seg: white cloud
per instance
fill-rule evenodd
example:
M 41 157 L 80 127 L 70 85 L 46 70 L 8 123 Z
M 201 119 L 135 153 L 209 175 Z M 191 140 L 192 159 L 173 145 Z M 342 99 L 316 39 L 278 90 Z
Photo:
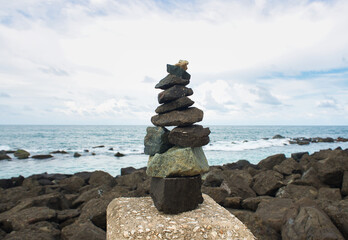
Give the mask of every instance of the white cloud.
M 197 106 L 207 110 L 205 118 L 213 123 L 216 118 L 229 123 L 236 118 L 238 122 L 250 124 L 282 122 L 309 124 L 306 119 L 302 122 L 297 115 L 318 116 L 324 106 L 335 105 L 324 96 L 332 96 L 340 105 L 336 109 L 325 107 L 326 111 L 336 111 L 331 115 L 332 124 L 348 120 L 342 113 L 348 87 L 344 82 L 348 73 L 324 73 L 333 69 L 348 68 L 348 33 L 346 29 L 348 6 L 347 1 L 226 1 L 220 0 L 188 1 L 184 4 L 180 1 L 162 2 L 147 0 L 143 1 L 135 0 L 128 1 L 94 0 L 85 2 L 29 0 L 24 2 L 2 0 L 0 12 L 0 85 L 11 98 L 2 97 L 2 104 L 6 104 L 15 112 L 18 107 L 30 103 L 38 113 L 47 109 L 59 109 L 47 115 L 46 123 L 53 123 L 58 119 L 65 118 L 60 109 L 70 117 L 88 123 L 91 116 L 100 117 L 100 123 L 116 114 L 121 119 L 126 119 L 140 123 L 147 123 L 157 104 L 156 99 L 158 91 L 151 86 L 166 75 L 165 65 L 181 59 L 190 60 L 189 71 L 192 76 L 191 85 L 194 91 L 193 99 Z M 24 123 L 34 118 L 24 114 L 18 121 Z M 324 71 L 308 78 L 302 72 Z M 279 77 L 274 77 L 273 73 L 280 73 Z M 312 106 L 318 106 L 320 110 L 314 110 Z

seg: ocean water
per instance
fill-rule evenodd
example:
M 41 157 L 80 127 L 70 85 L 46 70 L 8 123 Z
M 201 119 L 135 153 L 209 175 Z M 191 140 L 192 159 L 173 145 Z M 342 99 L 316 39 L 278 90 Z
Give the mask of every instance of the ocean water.
M 121 168 L 131 166 L 138 168 L 146 166 L 148 158 L 143 152 L 143 140 L 146 133 L 146 126 L 50 126 L 0 125 L 0 150 L 10 150 L 25 149 L 33 155 L 40 154 L 48 154 L 53 151 L 64 150 L 70 154 L 52 154 L 54 158 L 39 160 L 30 158 L 22 160 L 16 159 L 12 153 L 8 155 L 13 159 L 0 161 L 0 179 L 13 177 L 21 175 L 25 177 L 43 172 L 52 173 L 73 173 L 83 171 L 103 170 L 114 176 L 119 175 Z M 348 148 L 348 142 L 322 143 L 313 143 L 306 145 L 289 144 L 290 139 L 298 137 L 330 137 L 334 138 L 341 137 L 348 138 L 348 126 L 208 126 L 211 131 L 210 137 L 211 141 L 208 145 L 203 147 L 207 158 L 210 165 L 220 165 L 244 159 L 256 164 L 261 160 L 273 154 L 283 153 L 288 157 L 293 153 L 307 151 L 311 153 L 324 149 L 340 147 L 344 149 Z M 121 152 L 127 156 L 118 158 L 113 155 L 117 152 Z M 285 139 L 272 139 L 276 134 L 284 135 Z M 73 157 L 73 152 L 78 152 L 83 155 L 77 159 Z M 104 148 L 92 148 L 103 144 Z M 85 152 L 86 148 L 90 152 Z

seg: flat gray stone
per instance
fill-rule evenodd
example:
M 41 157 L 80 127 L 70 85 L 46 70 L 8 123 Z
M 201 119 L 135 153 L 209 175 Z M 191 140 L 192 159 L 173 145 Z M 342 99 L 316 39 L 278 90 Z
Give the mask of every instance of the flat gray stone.
M 183 79 L 175 75 L 169 74 L 164 78 L 157 84 L 156 84 L 155 88 L 158 89 L 162 89 L 164 90 L 169 88 L 175 85 L 180 85 L 185 86 L 189 84 L 190 82 L 189 80 L 185 79 Z
M 194 101 L 187 97 L 184 97 L 177 99 L 168 103 L 163 104 L 157 107 L 155 111 L 157 113 L 164 113 L 169 112 L 175 110 L 183 110 L 194 104 Z
M 203 117 L 203 111 L 197 108 L 193 107 L 181 111 L 177 110 L 153 116 L 150 121 L 156 126 L 188 126 L 194 124 L 194 123 L 202 121 Z
M 158 94 L 158 101 L 160 104 L 163 103 L 167 103 L 183 97 L 192 95 L 193 94 L 193 90 L 191 88 L 187 88 L 183 86 L 177 85 L 173 86 L 168 89 L 163 91 Z
M 204 128 L 200 125 L 191 125 L 193 126 L 181 127 L 177 127 L 170 131 L 168 138 L 169 138 L 169 142 L 174 145 L 182 147 L 200 147 L 205 145 L 208 144 L 210 140 L 209 137 L 210 132 L 209 128 Z
M 170 74 L 175 75 L 183 79 L 184 79 L 190 80 L 190 76 L 191 77 L 189 73 L 187 73 L 184 69 L 179 66 L 178 66 L 167 64 L 167 72 Z

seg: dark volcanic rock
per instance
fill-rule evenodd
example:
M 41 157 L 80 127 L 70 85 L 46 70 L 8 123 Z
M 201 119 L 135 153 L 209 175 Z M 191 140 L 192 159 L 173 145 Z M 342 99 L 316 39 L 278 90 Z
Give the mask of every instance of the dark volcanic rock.
M 97 146 L 91 147 L 94 148 L 104 148 L 106 146 L 102 145 Z
M 190 80 L 190 76 L 191 77 L 189 73 L 187 73 L 184 69 L 179 66 L 178 66 L 167 64 L 167 72 L 170 74 L 174 75 L 183 79 Z
M 80 222 L 78 221 L 74 223 L 63 228 L 61 232 L 61 239 L 66 240 L 75 240 L 79 239 L 90 240 L 105 240 L 106 238 L 106 232 L 96 226 L 90 221 Z
M 240 209 L 241 207 L 241 202 L 242 198 L 240 197 L 226 197 L 223 204 L 224 207 L 227 208 Z
M 163 153 L 168 150 L 172 146 L 169 142 L 168 138 L 169 132 L 166 128 L 162 127 L 147 127 L 146 132 L 147 130 L 147 133 L 144 139 L 144 143 L 145 147 L 144 149 L 144 153 L 151 156 L 155 155 L 157 153 Z
M 293 159 L 292 158 L 288 158 L 283 161 L 278 165 L 274 166 L 273 169 L 274 170 L 281 173 L 285 175 L 290 175 L 293 173 L 301 173 L 301 165 Z
M 122 157 L 126 155 L 119 152 L 118 152 L 113 155 L 116 157 Z
M 33 156 L 32 157 L 32 158 L 37 159 L 46 159 L 54 157 L 51 155 L 35 155 Z
M 170 112 L 153 116 L 150 121 L 156 126 L 187 126 L 200 121 L 203 119 L 203 111 L 197 108 L 193 107 L 182 111 L 177 111 L 177 110 Z
M 320 210 L 314 207 L 300 207 L 298 214 L 294 214 L 295 217 L 288 219 L 285 224 L 282 228 L 282 239 L 286 240 L 301 239 L 309 239 L 324 240 L 331 239 L 344 240 L 344 239 L 340 232 L 330 220 L 326 214 Z
M 275 171 L 271 170 L 267 170 L 261 172 L 254 176 L 254 183 L 252 189 L 259 195 L 268 195 L 273 196 L 280 187 L 283 186 L 283 175 Z
M 187 88 L 183 86 L 176 85 L 172 87 L 159 93 L 158 96 L 158 101 L 161 105 L 161 103 L 166 103 L 183 97 L 192 95 L 193 94 L 193 90 L 191 88 Z
M 77 158 L 81 156 L 81 154 L 77 152 L 75 152 L 73 156 L 73 157 Z
M 276 197 L 283 198 L 290 198 L 294 200 L 298 200 L 302 198 L 315 199 L 316 199 L 318 194 L 318 190 L 315 188 L 311 186 L 306 186 L 291 184 L 288 185 L 279 189 L 276 195 Z
M 164 90 L 169 88 L 175 85 L 180 85 L 185 86 L 189 84 L 191 82 L 187 79 L 184 79 L 175 75 L 168 74 L 166 77 L 161 80 L 160 81 L 155 87 L 157 89 L 162 89 Z
M 96 171 L 92 173 L 90 178 L 89 180 L 89 184 L 93 186 L 100 186 L 105 184 L 111 187 L 115 186 L 116 182 L 116 180 L 108 173 L 101 171 Z
M 18 158 L 19 159 L 25 159 L 29 157 L 30 155 L 30 153 L 22 149 L 20 149 L 14 152 L 14 156 Z
M 228 191 L 223 187 L 210 187 L 202 186 L 202 191 L 203 193 L 208 195 L 216 202 L 221 205 L 223 205 L 226 197 L 230 196 L 229 195 Z
M 278 134 L 274 136 L 273 135 L 272 139 L 284 139 L 285 137 Z
M 184 147 L 200 147 L 205 145 L 209 143 L 210 140 L 208 134 L 209 136 L 210 132 L 209 128 L 203 128 L 203 126 L 199 125 L 191 125 L 193 126 L 183 127 L 177 127 L 170 131 L 168 138 L 170 143 L 177 146 Z
M 9 234 L 4 238 L 2 239 L 6 240 L 53 240 L 60 239 L 60 231 L 58 228 L 57 224 L 48 222 L 46 221 L 43 221 L 30 225 L 26 228 L 18 231 L 14 231 Z M 1 236 L 1 234 L 0 237 L 2 240 Z
M 199 176 L 191 177 L 165 178 L 151 178 L 151 196 L 153 200 L 155 205 L 158 210 L 168 214 L 175 214 L 195 209 L 199 204 L 203 202 L 203 199 L 201 191 L 201 185 L 202 183 L 200 174 Z
M 292 157 L 295 161 L 299 162 L 302 157 L 307 154 L 307 155 L 310 153 L 306 152 L 298 152 L 296 153 L 292 153 L 291 155 L 291 159 Z
M 66 190 L 70 193 L 78 192 L 85 184 L 85 180 L 83 178 L 76 176 L 72 176 L 72 177 L 64 179 L 61 182 L 60 180 L 60 184 L 64 190 Z
M 187 97 L 182 97 L 180 98 L 175 100 L 168 103 L 163 104 L 157 107 L 155 111 L 157 113 L 164 113 L 169 112 L 175 110 L 182 110 L 194 104 L 194 101 Z
M 50 152 L 50 154 L 67 154 L 69 153 L 63 150 L 58 150 L 56 151 Z
M 19 177 L 13 177 L 9 179 L 0 179 L 0 188 L 4 188 L 5 189 L 14 187 L 21 186 L 24 180 L 24 177 L 20 175 Z
M 137 170 L 133 167 L 127 167 L 125 168 L 121 168 L 121 176 L 127 175 L 132 173 Z
M 301 178 L 294 181 L 293 183 L 299 185 L 304 185 L 313 186 L 317 188 L 319 188 L 327 185 L 324 184 L 319 180 L 317 171 L 312 167 L 309 168 L 309 169 L 302 174 Z
M 235 197 L 240 197 L 243 199 L 252 197 L 256 197 L 254 190 L 250 187 L 252 183 L 253 179 L 253 177 L 245 170 L 226 170 L 224 171 L 225 179 L 223 183 L 230 196 Z
M 335 225 L 340 231 L 347 240 L 348 238 L 348 199 L 337 202 L 332 202 L 323 208 L 324 212 L 329 216 Z
M 285 156 L 284 154 L 277 154 L 267 157 L 267 158 L 262 160 L 258 163 L 258 167 L 262 168 L 260 169 L 265 169 L 272 170 L 275 165 L 278 165 L 287 158 Z
M 11 159 L 7 154 L 7 152 L 3 150 L 1 151 L 0 152 L 0 160 L 6 160 Z
M 291 199 L 279 198 L 274 198 L 270 200 L 268 198 L 266 201 L 262 201 L 260 202 L 256 211 L 256 215 L 261 219 L 268 225 L 270 226 L 278 232 L 280 232 L 282 226 L 282 222 L 284 217 L 293 204 L 293 202 Z
M 221 186 L 221 185 L 223 181 L 224 180 L 222 171 L 215 169 L 217 170 L 212 170 L 207 173 L 204 177 L 205 177 L 205 179 L 203 183 L 204 186 L 213 187 L 217 187 Z
M 318 199 L 321 200 L 336 201 L 340 201 L 342 198 L 341 193 L 339 188 L 333 188 L 323 187 L 319 189 L 318 195 Z
M 263 201 L 267 201 L 268 199 L 270 202 L 273 198 L 269 196 L 259 196 L 257 197 L 253 197 L 245 199 L 242 202 L 242 207 L 245 209 L 253 211 L 256 211 L 260 202 Z
M 343 196 L 344 196 L 348 195 L 348 171 L 345 171 L 344 174 L 342 184 L 341 192 Z
M 106 211 L 107 207 L 110 202 L 110 200 L 98 198 L 99 199 L 93 199 L 89 201 L 85 204 L 81 210 L 81 214 L 79 218 L 79 220 L 87 221 L 88 220 L 92 221 L 93 224 L 100 228 L 104 230 L 106 230 Z

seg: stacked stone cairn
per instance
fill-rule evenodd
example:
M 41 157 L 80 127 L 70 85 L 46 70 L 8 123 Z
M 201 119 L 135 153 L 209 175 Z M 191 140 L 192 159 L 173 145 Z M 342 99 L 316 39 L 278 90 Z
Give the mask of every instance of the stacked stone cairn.
M 157 209 L 167 214 L 175 214 L 196 209 L 198 205 L 203 202 L 201 187 L 202 182 L 201 175 L 209 170 L 209 164 L 201 147 L 209 143 L 209 136 L 210 132 L 209 128 L 204 128 L 200 125 L 194 124 L 203 120 L 203 111 L 197 108 L 191 106 L 195 103 L 187 97 L 193 94 L 192 88 L 184 87 L 190 83 L 190 74 L 186 72 L 188 63 L 187 61 L 181 60 L 177 64 L 173 65 L 167 64 L 167 72 L 170 73 L 155 86 L 156 89 L 164 90 L 158 94 L 158 101 L 161 105 L 154 111 L 158 114 L 151 118 L 151 122 L 157 127 L 148 127 L 144 142 L 145 148 L 144 150 L 145 154 L 150 155 L 146 172 L 151 178 L 151 185 L 150 194 Z M 175 126 L 170 132 L 165 126 Z

